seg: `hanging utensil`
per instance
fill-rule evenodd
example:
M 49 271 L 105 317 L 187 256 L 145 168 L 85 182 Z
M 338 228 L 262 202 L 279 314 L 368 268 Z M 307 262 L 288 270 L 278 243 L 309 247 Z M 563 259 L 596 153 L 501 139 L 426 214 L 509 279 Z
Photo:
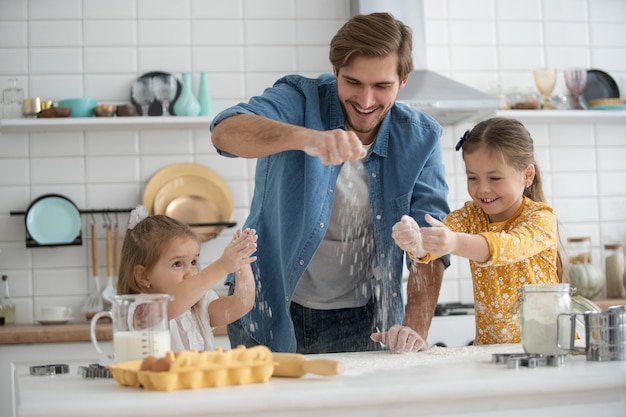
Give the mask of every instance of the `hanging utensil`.
M 96 225 L 94 221 L 91 226 L 92 269 L 92 273 L 95 283 L 95 289 L 89 296 L 83 305 L 82 311 L 86 314 L 88 319 L 94 314 L 103 310 L 103 305 L 98 275 L 98 259 L 97 242 Z
M 115 293 L 115 289 L 113 285 L 113 252 L 111 236 L 111 225 L 107 223 L 106 228 L 106 261 L 107 275 L 108 281 L 106 286 L 102 293 L 102 296 L 106 304 L 110 307 L 114 297 Z

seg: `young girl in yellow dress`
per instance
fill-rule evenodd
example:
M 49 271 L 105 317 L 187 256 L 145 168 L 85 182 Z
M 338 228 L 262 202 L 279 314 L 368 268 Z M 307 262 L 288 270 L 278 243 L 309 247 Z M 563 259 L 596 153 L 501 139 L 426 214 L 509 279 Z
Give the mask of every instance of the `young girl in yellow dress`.
M 476 328 L 475 344 L 520 343 L 519 310 L 517 306 L 518 290 L 526 284 L 540 284 L 559 283 L 561 275 L 561 265 L 556 217 L 551 207 L 545 203 L 540 172 L 534 157 L 532 137 L 520 121 L 504 118 L 492 118 L 476 125 L 472 130 L 465 133 L 455 148 L 462 151 L 466 169 L 468 192 L 472 199 L 461 208 L 449 213 L 441 223 L 427 214 L 426 219 L 432 227 L 420 229 L 412 217 L 404 216 L 393 228 L 392 235 L 397 245 L 408 253 L 414 262 L 426 262 L 448 253 L 469 259 L 473 282 Z

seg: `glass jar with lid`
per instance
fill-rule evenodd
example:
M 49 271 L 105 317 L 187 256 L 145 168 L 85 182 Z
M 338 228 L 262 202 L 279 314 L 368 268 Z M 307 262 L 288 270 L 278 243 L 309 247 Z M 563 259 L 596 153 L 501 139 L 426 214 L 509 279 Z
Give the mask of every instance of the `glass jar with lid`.
M 525 285 L 520 289 L 521 311 L 521 326 L 520 324 L 522 346 L 526 353 L 548 355 L 560 355 L 568 353 L 566 349 L 561 349 L 557 346 L 565 347 L 569 345 L 570 336 L 568 332 L 561 330 L 570 328 L 565 324 L 561 324 L 559 333 L 557 329 L 559 319 L 568 320 L 560 314 L 571 313 L 571 289 L 568 283 L 560 284 L 539 284 Z
M 9 292 L 8 279 L 8 275 L 2 275 L 2 282 L 0 288 L 0 325 L 6 325 L 15 323 L 15 305 L 11 297 Z
M 9 78 L 9 87 L 3 90 L 3 118 L 7 119 L 12 118 L 22 118 L 22 108 L 24 97 L 24 90 L 18 86 L 18 78 Z
M 623 282 L 624 270 L 624 245 L 620 243 L 616 244 L 608 244 L 604 245 L 605 265 L 606 289 L 606 294 L 607 298 L 624 298 L 626 295 L 626 289 Z
M 591 237 L 573 237 L 567 239 L 568 244 L 569 260 L 570 263 L 592 263 Z

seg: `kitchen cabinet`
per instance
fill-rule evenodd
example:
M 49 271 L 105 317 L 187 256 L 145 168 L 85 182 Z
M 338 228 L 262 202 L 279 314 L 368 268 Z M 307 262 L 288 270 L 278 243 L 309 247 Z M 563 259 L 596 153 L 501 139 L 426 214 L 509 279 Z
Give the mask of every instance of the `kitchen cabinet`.
M 154 417 L 223 415 L 236 416 L 308 416 L 331 415 L 354 416 L 508 416 L 549 415 L 554 417 L 623 416 L 626 412 L 626 361 L 588 362 L 584 356 L 568 356 L 561 367 L 548 366 L 509 368 L 505 365 L 492 363 L 492 354 L 521 352 L 521 345 L 494 345 L 456 348 L 432 348 L 427 352 L 393 355 L 386 351 L 309 355 L 310 359 L 325 357 L 341 361 L 345 369 L 342 375 L 330 377 L 307 375 L 302 378 L 272 378 L 266 383 L 168 392 L 150 391 L 120 385 L 112 379 L 85 380 L 76 374 L 76 365 L 70 363 L 70 373 L 56 376 L 30 376 L 26 366 L 18 367 L 16 371 L 18 417 L 68 417 L 79 416 Z

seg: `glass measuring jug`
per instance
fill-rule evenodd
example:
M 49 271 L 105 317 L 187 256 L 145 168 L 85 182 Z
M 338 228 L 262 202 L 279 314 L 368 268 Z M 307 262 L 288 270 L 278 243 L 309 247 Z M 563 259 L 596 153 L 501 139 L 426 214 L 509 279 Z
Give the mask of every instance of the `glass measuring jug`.
M 167 294 L 129 294 L 113 296 L 111 311 L 98 312 L 91 320 L 90 331 L 91 340 L 99 354 L 105 354 L 110 359 L 117 363 L 142 359 L 149 356 L 163 357 L 167 351 L 171 350 L 171 342 L 169 328 L 169 316 L 168 307 L 171 296 Z M 103 317 L 109 317 L 113 323 L 113 354 L 103 352 L 98 343 L 96 335 L 96 327 L 98 320 Z

